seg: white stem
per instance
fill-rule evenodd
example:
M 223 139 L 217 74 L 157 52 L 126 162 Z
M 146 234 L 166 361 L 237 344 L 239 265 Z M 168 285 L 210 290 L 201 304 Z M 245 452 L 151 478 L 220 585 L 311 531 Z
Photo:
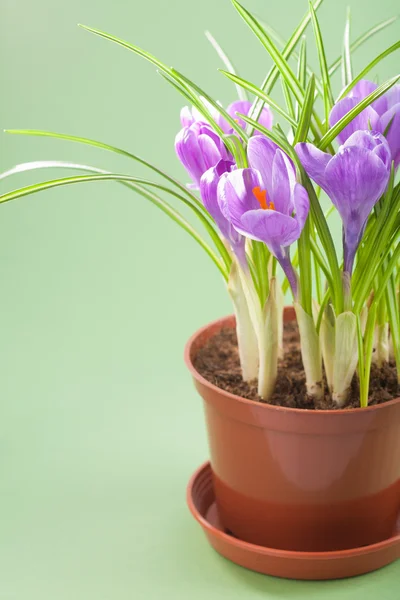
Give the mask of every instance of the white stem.
M 324 395 L 322 376 L 322 359 L 319 336 L 318 336 L 313 318 L 307 314 L 299 303 L 294 304 L 296 312 L 297 321 L 299 328 L 302 359 L 306 377 L 306 386 L 308 395 L 315 400 L 321 400 Z
M 335 329 L 335 351 L 333 371 L 332 400 L 339 406 L 343 406 L 347 401 L 350 389 L 352 379 L 356 370 L 358 359 L 357 324 L 355 315 L 351 312 L 343 312 L 336 318 Z
M 387 322 L 383 324 L 376 324 L 374 331 L 374 349 L 372 357 L 374 362 L 380 367 L 385 363 L 389 362 L 389 327 Z
M 233 302 L 236 321 L 236 328 L 238 343 L 238 348 L 243 380 L 248 381 L 256 379 L 258 375 L 259 359 L 258 342 L 250 316 L 249 309 L 236 262 L 233 260 L 228 283 L 228 291 Z
M 389 359 L 391 362 L 395 362 L 395 354 L 393 341 L 393 337 L 390 332 L 389 337 Z M 400 378 L 400 374 L 399 372 L 399 376 Z
M 261 398 L 268 401 L 272 395 L 276 381 L 277 372 L 278 350 L 278 326 L 279 312 L 276 300 L 276 282 L 275 278 L 271 278 L 269 295 L 265 305 L 264 310 L 262 310 L 259 298 L 253 284 L 250 273 L 246 273 L 243 269 L 239 269 L 242 286 L 247 302 L 249 313 L 258 342 L 259 369 L 258 376 L 258 393 Z
M 258 385 L 258 395 L 265 400 L 269 400 L 273 393 L 275 386 L 277 376 L 279 347 L 279 332 L 280 328 L 279 321 L 282 317 L 283 313 L 280 309 L 279 302 L 277 302 L 277 289 L 278 285 L 275 277 L 270 280 L 270 289 L 268 298 L 263 311 L 263 319 L 260 325 L 259 346 L 259 351 L 260 363 Z
M 336 318 L 331 304 L 328 304 L 325 310 L 321 321 L 320 332 L 320 337 L 321 347 L 326 377 L 329 389 L 332 393 L 333 383 L 333 371 L 335 352 L 335 324 Z
M 285 300 L 281 285 L 280 286 L 277 282 L 276 287 L 276 299 L 278 307 L 278 315 L 277 319 L 278 327 L 278 358 L 283 360 L 284 354 L 283 336 L 284 330 L 284 322 L 283 318 L 284 312 L 284 304 Z

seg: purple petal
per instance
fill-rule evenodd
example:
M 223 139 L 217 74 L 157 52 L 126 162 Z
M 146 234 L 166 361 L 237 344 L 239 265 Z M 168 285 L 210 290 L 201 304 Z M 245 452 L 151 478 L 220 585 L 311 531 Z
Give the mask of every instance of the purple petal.
M 218 184 L 221 177 L 224 173 L 229 173 L 234 164 L 233 162 L 220 160 L 216 166 L 211 168 L 204 173 L 200 181 L 200 191 L 202 200 L 205 207 L 212 217 L 217 225 L 223 236 L 233 244 L 240 242 L 240 236 L 232 227 L 230 223 L 223 214 L 218 203 L 217 192 Z
M 206 134 L 199 134 L 198 141 L 199 149 L 203 157 L 205 168 L 207 170 L 215 165 L 222 159 L 220 149 L 215 142 L 216 141 Z
M 359 101 L 363 99 L 369 95 L 377 89 L 377 84 L 368 80 L 361 80 L 355 85 L 349 93 L 347 97 L 355 98 Z M 387 93 L 373 102 L 370 106 L 380 115 L 387 110 L 388 106 L 388 102 Z
M 390 171 L 381 159 L 373 152 L 365 148 L 352 146 L 340 148 L 338 154 L 329 162 L 325 173 L 327 185 L 330 190 L 330 198 L 342 217 L 345 229 L 353 222 L 359 227 L 363 226 L 374 205 L 386 189 L 388 183 Z
M 175 141 L 175 147 L 178 157 L 188 172 L 194 183 L 198 187 L 200 182 L 200 178 L 206 170 L 216 165 L 219 160 L 229 160 L 232 158 L 226 148 L 222 139 L 212 130 L 211 126 L 196 120 L 190 127 L 184 127 L 177 135 Z
M 260 209 L 248 211 L 241 217 L 241 228 L 245 235 L 253 239 L 264 242 L 276 258 L 281 256 L 284 248 L 292 244 L 299 238 L 301 231 L 297 221 L 291 217 L 272 210 L 265 210 Z
M 338 138 L 342 144 L 349 138 L 351 134 L 358 130 L 368 130 L 369 128 L 376 129 L 379 122 L 379 114 L 370 105 L 360 113 L 339 133 Z M 330 114 L 329 121 L 331 127 L 335 124 L 353 108 L 358 104 L 361 98 L 357 97 L 345 97 L 334 106 Z
M 282 151 L 278 149 L 275 154 L 272 167 L 272 186 L 269 192 L 270 199 L 273 201 L 276 210 L 286 215 L 290 215 L 293 210 L 292 193 L 295 183 L 295 175 L 291 164 L 288 159 Z
M 387 141 L 383 135 L 376 131 L 371 131 L 356 131 L 347 139 L 345 143 L 339 150 L 342 148 L 354 146 L 370 150 L 379 157 L 389 170 L 391 166 L 391 155 L 389 146 Z
M 198 185 L 202 174 L 207 170 L 204 159 L 199 149 L 197 133 L 190 127 L 184 127 L 177 135 L 175 141 L 175 148 L 179 159 L 196 185 Z
M 237 113 L 243 114 L 247 116 L 251 107 L 251 102 L 243 100 L 239 100 L 230 104 L 227 108 L 227 112 L 231 117 L 237 121 L 241 128 L 245 128 L 246 124 L 240 117 L 238 117 Z M 231 126 L 225 121 L 225 127 L 224 131 L 228 132 L 231 130 Z
M 238 169 L 222 176 L 219 182 L 217 191 L 218 201 L 222 214 L 229 219 L 232 224 L 239 233 L 243 233 L 241 219 L 244 213 L 250 210 L 255 210 L 260 209 L 260 205 L 253 193 L 253 189 L 257 187 L 261 187 L 262 183 L 258 172 L 253 169 Z
M 309 211 L 309 206 L 310 206 L 308 194 L 305 188 L 300 184 L 296 183 L 293 194 L 295 213 L 295 218 L 299 226 L 300 231 L 302 231 L 304 227 Z
M 387 101 L 387 105 L 388 109 L 392 108 L 394 106 L 399 104 L 400 102 L 400 84 L 398 84 L 389 89 L 391 90 L 389 90 L 384 96 L 385 97 Z
M 194 119 L 191 111 L 189 107 L 186 106 L 181 109 L 180 115 L 180 119 L 182 127 L 188 127 L 194 123 Z
M 307 143 L 298 143 L 295 148 L 297 154 L 307 174 L 314 180 L 316 184 L 329 193 L 327 186 L 325 174 L 326 168 L 332 158 L 332 157 L 329 153 L 325 153 L 318 149 L 313 144 Z
M 239 100 L 230 104 L 227 108 L 228 114 L 234 119 L 236 119 L 241 128 L 245 129 L 246 123 L 238 115 L 238 113 L 248 116 L 250 112 L 252 105 L 251 101 Z M 270 107 L 265 106 L 264 107 L 258 120 L 259 124 L 268 129 L 272 129 L 273 117 L 272 113 L 269 108 Z M 228 133 L 232 131 L 230 125 L 224 120 L 220 124 L 224 131 Z M 255 134 L 262 134 L 256 131 Z
M 248 145 L 247 154 L 250 167 L 260 172 L 263 187 L 270 193 L 272 189 L 272 171 L 273 163 L 277 150 L 279 149 L 277 145 L 268 138 L 264 136 L 254 136 L 249 140 Z
M 400 103 L 393 106 L 381 117 L 381 128 L 384 132 L 390 123 L 390 127 L 386 135 L 386 139 L 389 145 L 391 153 L 391 159 L 394 161 L 396 170 L 400 163 Z
M 273 121 L 273 114 L 268 106 L 264 106 L 262 111 L 258 119 L 258 123 L 267 129 L 272 129 Z M 263 133 L 255 131 L 256 136 L 258 134 L 263 135 L 261 134 Z
M 377 84 L 368 80 L 359 80 L 356 84 L 350 91 L 348 94 L 348 97 L 364 98 L 377 89 Z

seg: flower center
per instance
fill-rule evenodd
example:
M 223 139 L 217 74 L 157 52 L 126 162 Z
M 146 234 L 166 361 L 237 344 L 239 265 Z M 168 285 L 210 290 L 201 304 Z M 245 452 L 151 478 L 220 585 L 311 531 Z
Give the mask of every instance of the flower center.
M 269 209 L 270 210 L 275 210 L 275 206 L 273 201 L 271 201 L 267 202 L 267 192 L 265 189 L 261 189 L 259 186 L 252 188 L 252 191 L 256 199 L 259 203 L 261 208 L 265 210 Z

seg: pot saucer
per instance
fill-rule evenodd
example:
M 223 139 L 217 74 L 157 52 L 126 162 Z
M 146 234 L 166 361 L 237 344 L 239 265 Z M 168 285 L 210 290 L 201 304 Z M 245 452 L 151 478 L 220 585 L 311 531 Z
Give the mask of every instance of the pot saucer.
M 192 514 L 202 527 L 212 547 L 224 557 L 241 566 L 264 574 L 293 579 L 316 580 L 339 579 L 364 574 L 378 569 L 400 558 L 400 517 L 393 536 L 381 542 L 371 545 L 348 550 L 327 552 L 303 552 L 279 550 L 250 544 L 234 537 L 225 531 L 219 519 L 213 487 L 211 466 L 208 461 L 196 471 L 189 482 L 187 490 L 187 501 Z

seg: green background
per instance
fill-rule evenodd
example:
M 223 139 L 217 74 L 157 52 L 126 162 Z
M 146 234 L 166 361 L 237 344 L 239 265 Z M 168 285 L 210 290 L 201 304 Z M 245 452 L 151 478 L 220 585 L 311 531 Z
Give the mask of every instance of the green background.
M 327 583 L 292 582 L 261 576 L 232 565 L 213 552 L 185 506 L 185 486 L 193 470 L 208 457 L 201 404 L 183 364 L 182 351 L 187 338 L 197 327 L 231 310 L 221 279 L 209 259 L 178 227 L 142 199 L 110 182 L 48 192 L 1 206 L 0 263 L 1 294 L 0 327 L 1 376 L 0 463 L 0 599 L 80 600 L 261 598 L 398 599 L 400 584 L 400 562 L 363 578 Z M 209 28 L 247 77 L 259 83 L 271 62 L 227 0 L 112 0 L 2 0 L 0 9 L 1 127 L 21 127 L 55 130 L 99 139 L 138 153 L 187 181 L 174 155 L 173 140 L 179 126 L 180 97 L 141 58 L 77 28 L 78 21 L 105 30 L 143 46 L 189 75 L 226 104 L 234 98 L 234 88 L 217 71 L 218 59 L 202 33 Z M 101 151 L 54 140 L 1 135 L 1 171 L 23 161 L 42 159 L 70 160 L 133 174 L 145 174 L 136 164 Z M 288 36 L 308 6 L 299 0 L 249 0 L 246 4 Z M 340 53 L 346 1 L 327 0 L 319 12 L 330 62 Z M 355 36 L 376 22 L 396 13 L 397 0 L 351 1 Z M 397 23 L 355 55 L 356 71 L 400 36 Z M 396 73 L 398 56 L 391 55 L 372 75 L 382 80 Z M 4 191 L 38 179 L 29 174 L 1 183 Z

